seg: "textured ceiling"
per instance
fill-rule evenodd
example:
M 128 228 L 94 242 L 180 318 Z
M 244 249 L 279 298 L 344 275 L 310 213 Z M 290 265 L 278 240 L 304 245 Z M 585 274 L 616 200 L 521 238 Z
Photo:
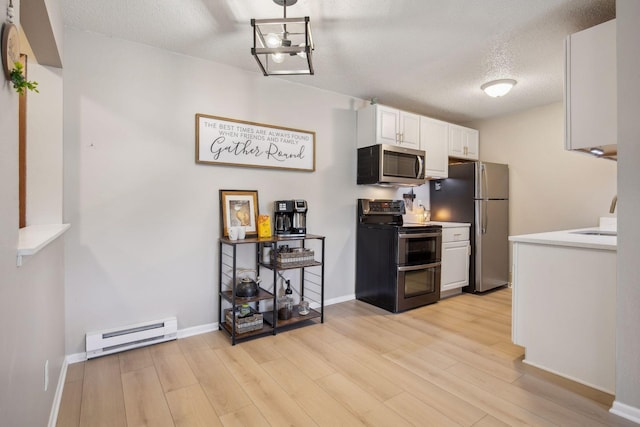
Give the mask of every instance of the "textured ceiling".
M 379 103 L 458 123 L 510 113 L 562 100 L 564 55 L 563 42 L 567 35 L 611 19 L 615 17 L 615 0 L 298 0 L 297 4 L 286 8 L 288 17 L 310 16 L 315 46 L 313 59 L 315 76 L 263 77 L 280 78 L 365 99 L 376 97 Z M 282 18 L 283 8 L 269 0 L 63 0 L 64 21 L 66 26 L 133 41 L 229 65 L 260 74 L 256 62 L 250 54 L 252 39 L 250 18 Z M 490 98 L 479 89 L 484 82 L 500 78 L 513 78 L 519 82 L 511 93 L 502 98 Z

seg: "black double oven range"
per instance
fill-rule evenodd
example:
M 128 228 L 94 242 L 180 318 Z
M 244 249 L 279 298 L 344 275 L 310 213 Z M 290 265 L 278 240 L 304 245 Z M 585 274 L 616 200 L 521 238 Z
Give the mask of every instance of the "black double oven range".
M 356 298 L 363 301 L 395 313 L 437 302 L 440 298 L 442 230 L 439 225 L 403 224 L 402 216 L 405 212 L 403 200 L 359 199 L 356 252 Z

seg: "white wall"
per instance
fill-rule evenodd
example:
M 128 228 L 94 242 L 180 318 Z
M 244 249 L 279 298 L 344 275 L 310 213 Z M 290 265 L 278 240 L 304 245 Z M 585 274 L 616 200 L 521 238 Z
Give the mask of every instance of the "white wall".
M 42 426 L 47 425 L 57 384 L 64 358 L 64 301 L 63 242 L 59 240 L 48 246 L 36 255 L 25 257 L 23 266 L 18 268 L 16 264 L 18 237 L 18 96 L 3 76 L 0 85 L 0 301 L 0 324 L 4 325 L 0 338 L 0 424 L 8 426 Z M 62 79 L 58 72 L 43 80 L 39 94 L 28 94 L 28 104 L 34 110 L 61 111 Z M 62 188 L 61 172 L 59 168 L 49 178 L 53 187 Z M 48 144 L 60 150 L 62 144 L 61 135 L 49 134 Z M 49 387 L 47 391 L 43 391 L 44 365 L 49 360 Z M 29 80 L 37 80 L 42 75 L 35 71 L 29 75 Z M 33 110 L 28 110 L 28 122 L 43 119 L 32 116 Z M 0 0 L 0 11 L 6 11 L 8 0 Z M 58 116 L 54 114 L 48 117 L 52 122 Z M 30 65 L 29 71 L 38 69 Z M 56 124 L 49 122 L 50 128 Z M 16 21 L 20 15 L 17 10 Z M 44 118 L 45 127 L 48 121 Z
M 637 223 L 640 213 L 640 123 L 640 56 L 637 45 L 640 38 L 640 3 L 635 0 L 618 0 L 616 4 L 617 11 L 618 93 L 618 130 L 619 166 L 618 181 L 619 191 L 617 316 L 616 351 L 616 397 L 615 408 L 635 417 L 635 421 L 640 423 L 640 335 L 637 330 L 640 323 L 640 264 L 637 259 L 640 252 L 640 228 Z
M 65 221 L 73 225 L 66 238 L 67 353 L 84 352 L 84 335 L 89 331 L 176 315 L 181 329 L 217 322 L 217 243 L 219 236 L 219 189 L 259 190 L 259 212 L 272 214 L 272 202 L 280 199 L 303 198 L 309 202 L 308 232 L 326 236 L 326 300 L 354 294 L 355 226 L 355 201 L 359 196 L 380 197 L 393 191 L 356 186 L 355 106 L 363 101 L 336 94 L 233 68 L 103 36 L 67 29 L 65 37 L 65 127 Z M 316 132 L 316 169 L 314 173 L 195 164 L 195 113 L 201 113 Z
M 27 225 L 42 224 L 58 224 L 62 222 L 63 187 L 62 182 L 63 166 L 62 127 L 62 69 L 42 66 L 30 60 L 28 65 L 29 79 L 38 82 L 39 94 L 30 94 L 27 105 L 29 117 L 27 123 L 27 134 L 28 138 L 27 151 Z
M 600 216 L 608 216 L 611 199 L 616 193 L 616 163 L 614 162 L 564 150 L 564 112 L 562 103 L 557 103 L 506 116 L 466 124 L 480 131 L 480 160 L 508 164 L 510 172 L 510 235 L 514 235 L 584 227 L 597 226 Z

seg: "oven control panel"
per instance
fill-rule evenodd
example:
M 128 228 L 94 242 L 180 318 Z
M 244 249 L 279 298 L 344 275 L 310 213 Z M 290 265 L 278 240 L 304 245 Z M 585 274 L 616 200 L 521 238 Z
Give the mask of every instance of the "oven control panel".
M 396 200 L 378 199 L 374 200 L 366 199 L 359 199 L 359 209 L 362 214 L 367 215 L 401 215 L 405 213 L 404 200 Z

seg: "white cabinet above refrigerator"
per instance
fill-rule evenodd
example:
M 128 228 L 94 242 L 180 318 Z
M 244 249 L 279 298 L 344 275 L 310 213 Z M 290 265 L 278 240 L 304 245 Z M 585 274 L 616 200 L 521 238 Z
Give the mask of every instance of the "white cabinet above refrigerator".
M 449 124 L 449 156 L 451 157 L 472 160 L 479 160 L 479 131 L 474 129 L 464 127 L 459 125 Z

